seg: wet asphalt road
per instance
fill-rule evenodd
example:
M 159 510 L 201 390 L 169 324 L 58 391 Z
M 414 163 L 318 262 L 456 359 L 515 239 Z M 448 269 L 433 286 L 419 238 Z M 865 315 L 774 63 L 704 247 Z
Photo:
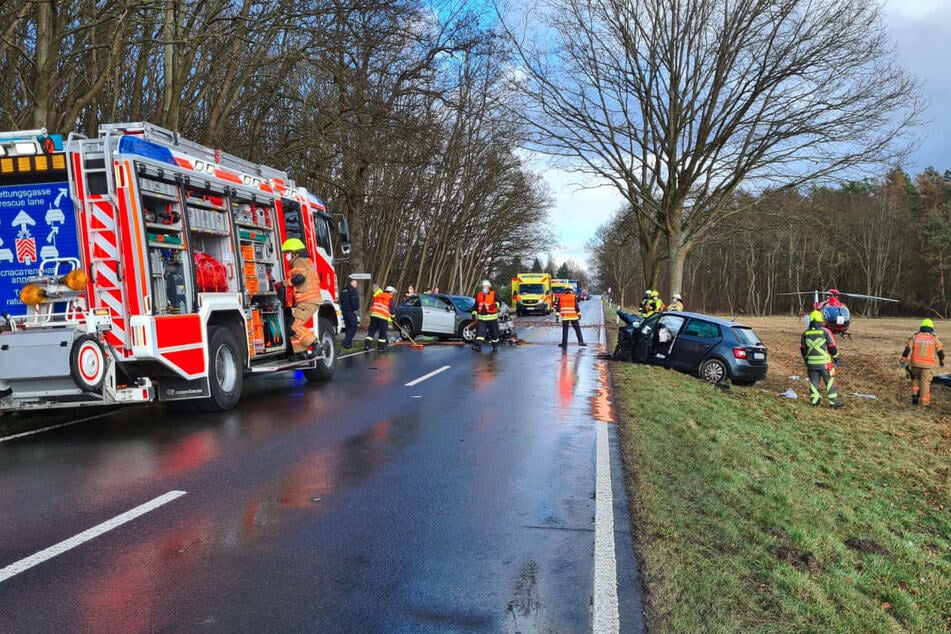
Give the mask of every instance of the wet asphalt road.
M 222 414 L 172 414 L 160 406 L 114 411 L 102 418 L 0 443 L 0 632 L 142 631 L 445 632 L 590 632 L 600 599 L 593 582 L 609 566 L 616 569 L 619 631 L 642 631 L 640 596 L 604 362 L 599 359 L 596 301 L 582 304 L 587 348 L 558 349 L 561 331 L 536 318 L 519 319 L 520 346 L 477 354 L 460 345 L 429 345 L 421 352 L 399 344 L 386 355 L 359 355 L 342 359 L 334 381 L 317 385 L 289 373 L 248 380 L 238 409 Z M 614 561 L 595 563 L 596 441 L 598 427 L 608 440 L 612 478 Z M 168 493 L 161 505 L 13 575 L 14 562 L 35 562 L 36 554 Z M 404 384 L 446 366 L 450 367 L 410 388 Z

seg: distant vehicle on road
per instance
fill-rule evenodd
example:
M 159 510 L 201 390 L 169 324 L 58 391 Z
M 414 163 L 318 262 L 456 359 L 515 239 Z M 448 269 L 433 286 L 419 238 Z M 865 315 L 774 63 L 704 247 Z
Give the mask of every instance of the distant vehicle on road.
M 680 311 L 657 313 L 634 325 L 628 351 L 619 347 L 615 354 L 616 358 L 628 357 L 631 361 L 671 368 L 696 375 L 708 382 L 717 383 L 728 379 L 738 385 L 751 385 L 765 377 L 767 372 L 767 349 L 750 326 L 712 316 Z

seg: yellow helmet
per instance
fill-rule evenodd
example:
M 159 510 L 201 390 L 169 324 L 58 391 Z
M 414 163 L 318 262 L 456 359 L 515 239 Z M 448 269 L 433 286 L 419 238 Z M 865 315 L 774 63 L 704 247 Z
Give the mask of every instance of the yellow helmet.
M 656 290 L 652 290 L 651 293 L 651 297 L 654 298 L 659 297 L 659 292 Z
M 810 313 L 809 318 L 810 322 L 824 323 L 825 319 L 821 311 L 815 310 Z
M 285 241 L 282 245 L 282 252 L 291 252 L 307 250 L 304 244 L 299 238 L 290 238 Z
M 924 318 L 919 326 L 923 328 L 926 327 L 930 328 L 934 328 L 934 322 L 929 318 Z

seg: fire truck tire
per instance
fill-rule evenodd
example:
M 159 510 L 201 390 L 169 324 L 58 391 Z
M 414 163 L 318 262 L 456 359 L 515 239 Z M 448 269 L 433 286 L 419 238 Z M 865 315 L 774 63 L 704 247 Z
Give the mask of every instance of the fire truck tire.
M 95 338 L 89 335 L 85 335 L 75 340 L 70 351 L 70 374 L 75 383 L 82 391 L 96 393 L 101 392 L 103 381 L 105 376 L 106 362 L 102 346 Z
M 313 382 L 331 380 L 335 373 L 337 362 L 337 349 L 332 324 L 325 318 L 318 318 L 318 330 L 319 336 L 318 340 L 314 345 L 318 346 L 321 351 L 316 359 L 316 367 L 303 370 L 306 380 Z
M 211 326 L 209 336 L 209 369 L 208 376 L 209 380 L 210 396 L 196 403 L 200 410 L 207 411 L 223 411 L 231 409 L 236 406 L 240 399 L 243 383 L 243 371 L 238 344 L 231 329 L 221 326 Z

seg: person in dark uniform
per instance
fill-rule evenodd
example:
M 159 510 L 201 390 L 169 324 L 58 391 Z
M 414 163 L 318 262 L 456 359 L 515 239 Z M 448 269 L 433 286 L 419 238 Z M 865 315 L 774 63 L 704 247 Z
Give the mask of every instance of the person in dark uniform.
M 358 327 L 359 319 L 358 315 L 360 307 L 360 302 L 358 290 L 358 280 L 351 279 L 348 286 L 342 291 L 340 302 L 342 314 L 345 325 L 345 336 L 341 347 L 348 349 L 352 348 L 353 344 L 353 339 L 356 333 Z

